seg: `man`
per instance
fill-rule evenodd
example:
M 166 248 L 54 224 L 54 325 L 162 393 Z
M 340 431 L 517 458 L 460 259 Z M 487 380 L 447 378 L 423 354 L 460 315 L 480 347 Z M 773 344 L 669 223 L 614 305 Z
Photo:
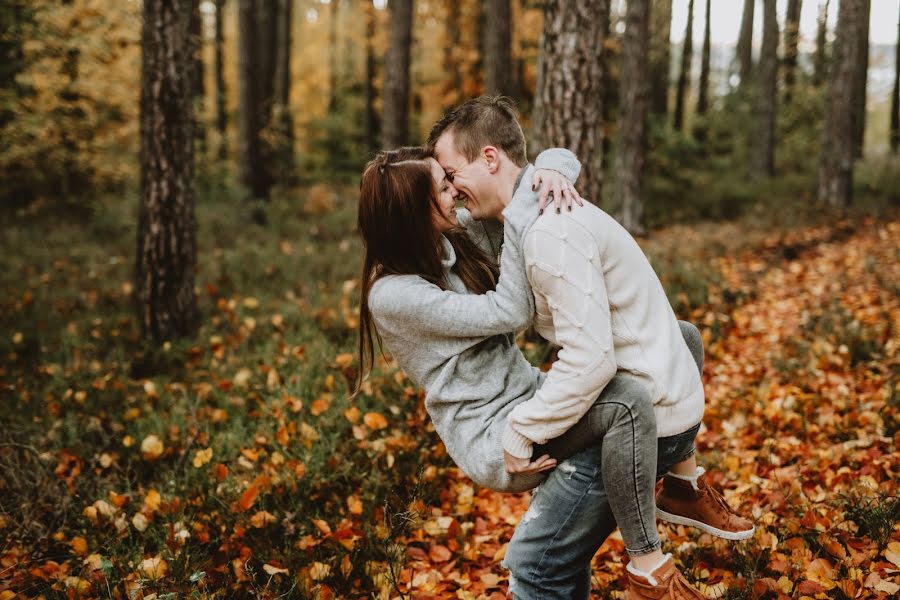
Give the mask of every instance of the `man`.
M 511 103 L 503 97 L 481 97 L 450 110 L 432 129 L 428 143 L 474 219 L 499 219 L 516 234 L 505 238 L 518 243 L 517 254 L 523 256 L 536 310 L 535 329 L 562 348 L 538 393 L 509 413 L 503 439 L 507 469 L 515 473 L 533 468 L 532 457 L 576 426 L 597 402 L 616 403 L 614 390 L 606 389 L 617 373 L 625 372 L 643 382 L 654 405 L 659 449 L 657 476 L 664 476 L 663 489 L 657 499 L 657 515 L 666 520 L 695 526 L 726 539 L 745 539 L 755 531 L 751 523 L 737 515 L 706 482 L 694 456 L 694 439 L 703 414 L 704 396 L 698 370 L 660 283 L 636 241 L 604 212 L 592 204 L 539 216 L 533 194 L 515 194 L 522 181 L 530 181 L 531 166 L 527 164 L 524 136 Z M 505 562 L 511 570 L 511 588 L 516 597 L 579 597 L 589 593 L 590 558 L 615 526 L 598 468 L 600 462 L 587 451 L 560 465 L 534 495 L 531 508 L 511 541 Z M 661 554 L 654 524 L 647 527 L 648 543 L 632 556 L 628 565 L 629 593 L 634 597 L 700 597 L 676 570 L 670 556 Z M 573 181 L 579 171 L 573 155 L 572 169 L 561 171 Z M 553 514 L 539 509 L 553 505 Z

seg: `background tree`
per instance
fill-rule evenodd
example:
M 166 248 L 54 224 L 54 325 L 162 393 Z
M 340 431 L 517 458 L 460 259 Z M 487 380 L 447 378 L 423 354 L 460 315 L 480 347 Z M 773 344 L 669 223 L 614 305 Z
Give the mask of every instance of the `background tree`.
M 744 0 L 742 18 L 737 46 L 736 57 L 739 69 L 738 71 L 741 87 L 746 89 L 746 84 L 750 81 L 753 64 L 752 50 L 753 52 L 753 30 L 754 12 L 756 0 Z
M 849 206 L 852 200 L 854 120 L 853 111 L 859 108 L 856 98 L 857 85 L 856 72 L 860 64 L 859 54 L 860 50 L 859 38 L 861 30 L 860 22 L 864 13 L 864 0 L 841 0 L 839 7 L 834 56 L 834 67 L 826 100 L 822 150 L 818 180 L 818 197 L 820 201 L 839 208 Z
M 802 7 L 802 0 L 789 0 L 786 11 L 784 31 L 783 35 L 784 51 L 783 63 L 784 69 L 784 103 L 790 103 L 793 89 L 796 81 L 796 76 L 798 53 L 799 29 L 800 16 Z
M 254 200 L 263 200 L 268 198 L 268 187 L 264 168 L 260 137 L 262 116 L 259 99 L 260 87 L 257 81 L 258 75 L 256 5 L 255 0 L 238 0 L 239 54 L 239 145 L 238 159 L 239 179 Z M 263 218 L 258 206 L 254 210 L 254 218 L 259 221 Z
M 206 152 L 206 131 L 204 119 L 205 91 L 204 87 L 205 73 L 203 58 L 203 40 L 202 17 L 200 8 L 201 4 L 200 0 L 195 0 L 191 23 L 191 34 L 193 38 L 194 55 L 192 61 L 194 88 L 193 94 L 194 112 L 194 124 L 195 138 L 198 152 L 202 155 Z
M 757 176 L 770 177 L 774 175 L 775 122 L 776 114 L 776 106 L 778 28 L 776 4 L 776 0 L 763 0 L 763 36 L 758 71 L 754 109 L 754 126 L 752 139 L 751 170 Z
M 864 0 L 861 6 L 862 12 L 859 21 L 859 33 L 857 39 L 859 46 L 857 57 L 860 63 L 855 70 L 855 98 L 854 102 L 859 108 L 853 112 L 854 120 L 854 134 L 853 145 L 855 158 L 862 158 L 863 150 L 867 108 L 867 81 L 869 57 L 869 29 L 871 6 L 871 0 Z
M 215 90 L 216 122 L 216 127 L 219 136 L 218 155 L 220 160 L 224 160 L 227 155 L 227 143 L 226 132 L 227 126 L 226 93 L 223 50 L 224 44 L 224 22 L 225 0 L 215 0 L 215 29 L 214 52 Z
M 339 85 L 339 57 L 338 30 L 340 9 L 338 0 L 331 0 L 329 7 L 329 41 L 328 45 L 329 69 L 329 101 L 328 108 L 329 112 L 334 112 L 337 108 L 340 94 Z
M 698 89 L 697 113 L 702 115 L 707 112 L 709 105 L 709 90 L 711 42 L 711 0 L 706 0 L 704 37 L 702 50 L 701 65 L 701 71 Z
M 163 341 L 192 334 L 198 322 L 198 313 L 194 288 L 196 257 L 193 182 L 194 173 L 192 96 L 195 88 L 193 77 L 194 48 L 191 22 L 196 0 L 146 0 L 143 5 L 141 109 L 140 183 L 141 201 L 139 213 L 135 281 L 135 294 L 142 337 Z
M 684 114 L 686 98 L 689 90 L 689 86 L 693 52 L 693 22 L 694 0 L 689 0 L 688 9 L 687 21 L 683 43 L 681 61 L 677 86 L 675 104 L 675 110 L 673 120 L 673 125 L 676 130 L 682 130 L 684 125 Z
M 621 80 L 621 117 L 619 143 L 616 165 L 616 200 L 621 209 L 621 224 L 633 234 L 643 234 L 645 230 L 643 219 L 643 204 L 641 189 L 645 159 L 646 137 L 646 120 L 648 108 L 648 57 L 647 53 L 650 17 L 650 0 L 628 0 L 621 70 L 629 75 Z
M 609 10 L 609 0 L 552 0 L 545 3 L 541 58 L 538 69 L 533 122 L 534 129 L 532 154 L 537 154 L 544 148 L 557 146 L 569 148 L 579 157 L 583 164 L 579 183 L 583 196 L 598 204 L 601 200 L 603 155 L 603 101 L 605 84 L 602 60 L 602 50 L 605 44 Z
M 668 108 L 668 100 L 671 47 L 670 39 L 671 35 L 672 5 L 672 0 L 653 0 L 650 13 L 650 55 L 649 59 L 650 97 L 650 109 L 653 114 L 666 115 Z
M 279 0 L 277 17 L 276 21 L 278 34 L 275 76 L 275 105 L 273 118 L 275 125 L 277 144 L 276 154 L 279 167 L 279 179 L 284 183 L 289 182 L 292 176 L 294 139 L 293 132 L 293 122 L 290 103 L 291 73 L 293 0 Z
M 824 0 L 824 2 L 820 2 L 817 23 L 816 47 L 813 62 L 814 69 L 813 76 L 813 82 L 816 87 L 820 86 L 824 82 L 826 77 L 827 61 L 827 17 L 830 0 Z
M 391 12 L 390 44 L 384 67 L 383 102 L 383 145 L 387 148 L 394 148 L 406 144 L 408 140 L 409 103 L 410 91 L 410 60 L 412 29 L 413 0 L 393 0 L 388 4 Z
M 512 84 L 511 33 L 511 13 L 510 0 L 493 0 L 485 3 L 485 37 L 484 41 L 485 55 L 484 63 L 485 71 L 485 83 L 486 93 L 494 95 L 501 94 L 509 96 L 513 95 Z
M 892 152 L 896 153 L 900 144 L 900 17 L 898 17 L 898 35 L 895 49 L 894 82 L 891 96 L 890 123 L 890 147 Z
M 364 108 L 365 118 L 364 144 L 367 151 L 371 153 L 377 150 L 379 130 L 379 121 L 375 106 L 376 94 L 375 82 L 377 65 L 375 41 L 377 19 L 374 6 L 372 2 L 364 0 L 365 36 L 364 46 L 365 58 Z

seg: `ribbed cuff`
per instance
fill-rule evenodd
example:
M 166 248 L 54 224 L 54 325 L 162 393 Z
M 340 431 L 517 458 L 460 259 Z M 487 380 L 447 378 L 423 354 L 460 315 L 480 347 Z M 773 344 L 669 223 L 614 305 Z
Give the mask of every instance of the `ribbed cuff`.
M 535 169 L 549 169 L 558 171 L 571 182 L 574 183 L 578 178 L 581 168 L 581 164 L 575 154 L 564 148 L 551 148 L 541 152 L 536 159 L 535 164 Z
M 524 436 L 515 430 L 507 423 L 503 433 L 502 443 L 505 451 L 518 458 L 524 458 L 531 459 L 534 441 Z

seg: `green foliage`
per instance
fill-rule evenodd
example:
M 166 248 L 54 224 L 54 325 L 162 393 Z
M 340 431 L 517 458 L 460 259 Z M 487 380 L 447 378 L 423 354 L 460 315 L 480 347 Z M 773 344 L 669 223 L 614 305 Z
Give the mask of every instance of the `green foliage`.
M 869 536 L 878 546 L 882 551 L 890 539 L 894 528 L 900 521 L 900 497 L 889 495 L 883 492 L 874 494 L 856 491 L 839 497 L 840 502 L 847 514 L 847 518 L 855 522 L 859 527 L 859 534 Z

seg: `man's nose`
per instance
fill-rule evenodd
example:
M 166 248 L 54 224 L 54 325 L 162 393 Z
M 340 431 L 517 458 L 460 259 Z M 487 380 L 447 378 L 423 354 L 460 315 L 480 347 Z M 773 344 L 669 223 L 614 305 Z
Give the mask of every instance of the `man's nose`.
M 448 190 L 451 196 L 451 198 L 455 199 L 460 195 L 459 191 L 451 182 L 447 182 L 448 188 Z

